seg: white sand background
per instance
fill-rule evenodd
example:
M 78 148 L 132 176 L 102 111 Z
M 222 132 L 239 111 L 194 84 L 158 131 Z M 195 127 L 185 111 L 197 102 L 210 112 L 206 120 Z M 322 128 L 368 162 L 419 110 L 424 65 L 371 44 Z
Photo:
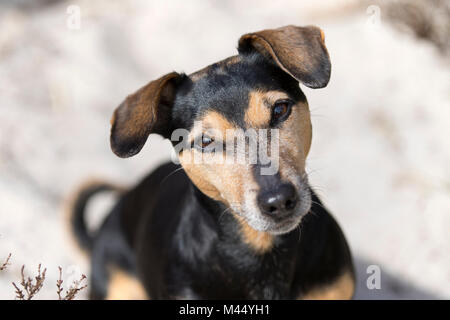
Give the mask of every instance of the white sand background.
M 237 38 L 243 33 L 290 24 L 302 25 L 316 24 L 324 30 L 333 66 L 331 80 L 327 88 L 315 90 L 302 87 L 309 100 L 313 125 L 313 143 L 308 165 L 311 182 L 343 228 L 352 248 L 358 272 L 357 299 L 450 298 L 450 83 L 448 58 L 442 57 L 432 45 L 395 30 L 383 18 L 383 10 L 379 19 L 366 11 L 368 5 L 355 5 L 355 1 L 113 1 L 81 1 L 59 2 L 47 6 L 27 5 L 27 1 L 0 2 L 0 261 L 12 252 L 11 265 L 0 273 L 0 299 L 15 299 L 11 281 L 19 281 L 21 265 L 25 264 L 27 274 L 32 275 L 39 263 L 48 268 L 46 281 L 38 299 L 56 299 L 57 266 L 63 266 L 65 283 L 75 279 L 81 271 L 89 277 L 89 264 L 74 248 L 70 241 L 62 212 L 63 199 L 84 180 L 97 177 L 132 185 L 170 155 L 169 143 L 153 135 L 140 154 L 125 161 L 114 156 L 109 147 L 109 119 L 114 109 L 125 97 L 149 81 L 174 70 L 188 73 L 236 53 Z M 381 267 L 381 290 L 369 290 L 366 285 L 368 265 Z M 77 5 L 81 10 L 81 27 L 75 31 L 67 27 L 68 5 Z M 93 220 L 98 222 L 110 201 L 103 199 L 95 203 Z

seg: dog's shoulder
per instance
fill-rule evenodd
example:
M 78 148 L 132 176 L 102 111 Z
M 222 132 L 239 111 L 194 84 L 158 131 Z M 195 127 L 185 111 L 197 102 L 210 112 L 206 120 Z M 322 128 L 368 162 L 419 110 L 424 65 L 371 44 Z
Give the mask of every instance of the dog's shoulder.
M 334 218 L 324 206 L 316 194 L 312 191 L 312 197 L 313 203 L 309 214 L 305 217 L 301 227 L 301 243 L 298 254 L 299 267 L 297 270 L 293 288 L 295 297 L 311 299 L 315 297 L 321 299 L 329 296 L 335 299 L 351 298 L 353 294 L 355 278 L 350 250 L 342 230 Z M 341 296 L 336 296 L 342 292 Z
M 159 203 L 172 204 L 177 203 L 179 199 L 187 188 L 189 181 L 186 175 L 179 165 L 171 163 L 166 163 L 161 165 L 154 170 L 143 179 L 134 187 L 125 193 L 119 201 L 118 205 L 121 217 L 121 223 L 123 230 L 132 244 L 136 241 L 135 239 L 139 236 L 137 231 L 143 227 L 143 223 L 150 219 L 149 215 L 153 215 L 158 210 L 155 210 Z

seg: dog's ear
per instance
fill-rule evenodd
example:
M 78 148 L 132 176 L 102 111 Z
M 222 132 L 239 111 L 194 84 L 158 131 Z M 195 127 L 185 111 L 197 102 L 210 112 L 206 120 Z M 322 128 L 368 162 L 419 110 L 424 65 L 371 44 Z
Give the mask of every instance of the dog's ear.
M 324 41 L 324 35 L 321 29 L 314 26 L 300 27 L 290 25 L 276 29 L 271 29 L 243 35 L 239 40 L 238 47 L 238 51 L 245 54 L 256 50 L 267 58 L 271 59 L 283 70 L 292 76 L 298 81 L 311 88 L 321 88 L 326 86 L 329 81 L 331 70 L 331 65 L 329 57 Z
M 113 152 L 120 157 L 130 157 L 136 154 L 141 150 L 147 139 L 150 133 L 158 133 L 164 135 L 169 125 L 170 113 L 170 109 L 175 98 L 176 84 L 183 76 L 173 72 L 153 81 L 152 81 L 133 94 L 129 95 L 115 111 L 111 120 L 111 129 L 110 142 Z

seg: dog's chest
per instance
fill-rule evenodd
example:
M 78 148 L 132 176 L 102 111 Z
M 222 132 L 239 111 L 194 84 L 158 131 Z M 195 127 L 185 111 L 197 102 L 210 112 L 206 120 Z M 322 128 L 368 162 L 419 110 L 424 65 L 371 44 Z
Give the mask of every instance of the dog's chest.
M 175 273 L 179 276 L 183 274 L 182 278 L 187 280 L 185 285 L 170 286 L 168 287 L 177 288 L 171 295 L 191 299 L 289 299 L 291 294 L 292 273 L 285 269 L 274 269 L 273 266 L 268 267 L 269 262 L 263 262 L 260 266 L 254 265 L 249 267 L 245 262 L 240 265 L 236 264 L 230 265 L 227 263 L 220 265 L 215 261 L 211 261 L 203 267 L 180 271 L 179 268 Z
M 272 252 L 272 253 L 264 255 L 250 255 L 245 259 L 244 257 L 238 258 L 241 264 L 246 263 L 244 269 L 235 269 L 231 268 L 230 275 L 233 274 L 237 282 L 242 280 L 242 288 L 246 294 L 246 298 L 253 299 L 288 299 L 290 295 L 291 287 L 293 280 L 295 266 L 293 261 Z
M 206 298 L 229 299 L 289 299 L 291 294 L 291 287 L 295 271 L 295 260 L 290 256 L 273 253 L 262 255 L 256 254 L 243 248 L 236 249 L 237 248 L 219 248 L 216 252 L 216 256 L 206 263 L 203 268 L 198 268 L 192 276 L 192 278 L 198 280 L 201 288 L 204 283 L 214 283 L 202 295 Z

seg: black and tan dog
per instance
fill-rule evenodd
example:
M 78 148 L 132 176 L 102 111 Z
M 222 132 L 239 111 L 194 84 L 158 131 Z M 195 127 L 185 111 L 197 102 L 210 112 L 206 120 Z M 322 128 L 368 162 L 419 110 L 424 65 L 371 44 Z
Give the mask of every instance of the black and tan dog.
M 116 110 L 112 119 L 111 148 L 119 157 L 129 157 L 138 153 L 152 132 L 168 138 L 177 127 L 189 130 L 190 147 L 179 154 L 180 166 L 170 163 L 160 166 L 134 188 L 120 193 L 120 198 L 98 231 L 91 235 L 87 230 L 84 221 L 84 212 L 88 199 L 97 192 L 116 188 L 108 183 L 94 184 L 80 191 L 72 210 L 72 226 L 80 245 L 90 252 L 92 264 L 91 295 L 92 299 L 145 297 L 153 299 L 314 299 L 328 298 L 343 299 L 352 298 L 354 288 L 354 272 L 349 248 L 340 228 L 308 185 L 305 163 L 310 147 L 312 134 L 308 103 L 299 86 L 299 82 L 311 88 L 325 87 L 329 80 L 331 67 L 322 31 L 316 27 L 286 27 L 242 35 L 238 44 L 239 54 L 207 67 L 190 75 L 171 73 L 151 82 L 128 97 Z M 261 175 L 261 163 L 191 163 L 192 155 L 207 152 L 208 146 L 224 142 L 205 134 L 202 128 L 213 128 L 221 132 L 252 128 L 279 128 L 279 170 L 274 175 Z

